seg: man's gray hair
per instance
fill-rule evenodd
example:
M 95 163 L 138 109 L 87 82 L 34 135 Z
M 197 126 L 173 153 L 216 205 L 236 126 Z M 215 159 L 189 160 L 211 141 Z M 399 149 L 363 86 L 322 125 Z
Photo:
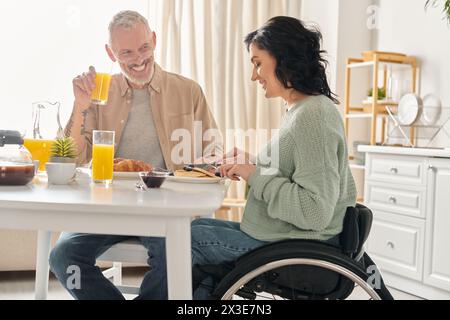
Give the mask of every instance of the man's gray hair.
M 127 11 L 122 11 L 115 15 L 109 25 L 109 43 L 111 44 L 112 37 L 112 33 L 117 27 L 130 28 L 134 27 L 139 23 L 143 23 L 150 32 L 152 32 L 147 19 L 136 11 L 126 10 Z

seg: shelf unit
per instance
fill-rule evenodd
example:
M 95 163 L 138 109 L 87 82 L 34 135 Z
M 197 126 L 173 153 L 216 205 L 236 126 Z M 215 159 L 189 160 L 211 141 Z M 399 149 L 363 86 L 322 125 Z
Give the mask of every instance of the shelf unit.
M 384 141 L 385 135 L 386 119 L 387 113 L 384 107 L 389 106 L 394 108 L 398 106 L 397 102 L 393 101 L 384 101 L 378 99 L 379 70 L 383 70 L 383 88 L 386 89 L 387 85 L 388 72 L 387 65 L 392 64 L 410 66 L 412 73 L 412 81 L 411 92 L 417 92 L 417 58 L 398 53 L 392 53 L 372 51 L 362 53 L 363 58 L 348 58 L 346 67 L 344 123 L 346 134 L 348 137 L 350 120 L 355 119 L 371 119 L 370 132 L 370 142 L 372 146 L 376 144 L 376 135 L 378 116 L 383 115 L 381 130 L 382 144 Z M 351 91 L 351 81 L 352 69 L 361 68 L 367 68 L 372 67 L 372 78 L 373 98 L 371 102 L 363 101 L 359 106 L 352 106 L 350 97 Z M 414 136 L 414 128 L 411 128 L 410 132 L 412 139 Z
M 417 93 L 417 89 L 418 63 L 416 58 L 399 53 L 394 53 L 375 51 L 362 52 L 362 58 L 348 58 L 346 66 L 345 93 L 344 123 L 346 136 L 349 137 L 349 129 L 350 121 L 363 120 L 370 120 L 370 145 L 377 145 L 377 131 L 378 119 L 381 115 L 381 139 L 380 143 L 384 144 L 386 137 L 386 132 L 388 112 L 386 110 L 387 105 L 395 112 L 397 113 L 398 101 L 386 100 L 379 100 L 378 94 L 379 80 L 382 80 L 382 88 L 387 89 L 388 83 L 388 67 L 400 67 L 411 68 L 412 78 L 410 92 Z M 372 100 L 365 100 L 356 105 L 351 105 L 351 85 L 352 71 L 361 68 L 371 68 L 372 72 L 371 86 L 373 89 Z M 354 157 L 350 155 L 349 160 L 351 169 L 360 176 L 362 171 L 364 181 L 365 170 L 365 166 L 354 161 Z M 410 135 L 413 141 L 415 135 L 414 128 L 410 127 Z M 363 203 L 365 199 L 360 196 L 357 201 Z M 364 194 L 362 189 L 358 194 Z M 380 71 L 382 71 L 382 78 L 380 78 Z M 362 182 L 361 186 L 365 185 Z

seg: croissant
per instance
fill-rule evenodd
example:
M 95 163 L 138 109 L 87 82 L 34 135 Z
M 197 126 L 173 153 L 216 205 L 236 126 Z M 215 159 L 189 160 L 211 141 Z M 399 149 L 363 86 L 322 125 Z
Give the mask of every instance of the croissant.
M 114 171 L 117 172 L 136 172 L 147 171 L 151 171 L 154 169 L 151 165 L 144 162 L 143 161 L 126 159 L 116 159 L 120 161 L 114 161 Z

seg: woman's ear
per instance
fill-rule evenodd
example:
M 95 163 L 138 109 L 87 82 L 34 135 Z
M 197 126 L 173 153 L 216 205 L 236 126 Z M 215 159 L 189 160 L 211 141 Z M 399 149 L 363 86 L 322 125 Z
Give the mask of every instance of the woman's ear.
M 110 58 L 113 62 L 116 62 L 117 60 L 111 48 L 107 43 L 105 46 L 105 48 L 107 53 Z

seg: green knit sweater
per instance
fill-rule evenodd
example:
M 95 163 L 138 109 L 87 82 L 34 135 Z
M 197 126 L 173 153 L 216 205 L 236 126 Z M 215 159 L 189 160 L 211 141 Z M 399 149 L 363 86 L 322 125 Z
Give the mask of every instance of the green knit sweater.
M 311 96 L 291 108 L 284 117 L 278 137 L 274 137 L 258 158 L 257 170 L 249 179 L 250 190 L 241 226 L 241 230 L 254 238 L 265 241 L 276 241 L 295 238 L 317 240 L 327 240 L 339 234 L 342 230 L 346 208 L 356 204 L 356 188 L 348 163 L 348 154 L 342 120 L 338 110 L 331 100 L 324 96 Z

